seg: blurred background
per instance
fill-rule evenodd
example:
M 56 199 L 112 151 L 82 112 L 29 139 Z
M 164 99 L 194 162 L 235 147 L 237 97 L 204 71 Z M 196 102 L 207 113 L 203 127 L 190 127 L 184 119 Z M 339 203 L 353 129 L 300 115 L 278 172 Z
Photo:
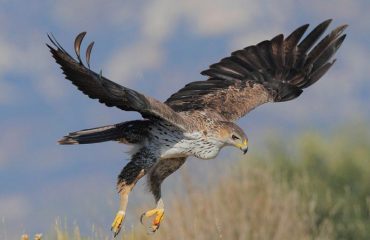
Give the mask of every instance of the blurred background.
M 109 108 L 85 96 L 66 80 L 45 46 L 48 41 L 46 33 L 52 33 L 65 48 L 73 54 L 73 39 L 80 31 L 88 31 L 85 42 L 95 41 L 91 60 L 93 69 L 118 83 L 164 101 L 169 95 L 189 82 L 204 79 L 199 73 L 231 52 L 273 37 L 280 33 L 288 34 L 298 26 L 309 23 L 313 26 L 329 18 L 335 19 L 329 29 L 345 23 L 349 25 L 346 40 L 336 55 L 337 62 L 323 78 L 292 102 L 263 105 L 238 122 L 250 138 L 250 152 L 242 160 L 239 151 L 227 147 L 214 161 L 200 161 L 192 159 L 178 172 L 168 178 L 164 185 L 164 198 L 168 203 L 167 216 L 160 231 L 154 236 L 159 239 L 174 239 L 170 229 L 176 225 L 179 239 L 285 239 L 292 229 L 277 226 L 293 226 L 298 232 L 295 239 L 329 238 L 336 239 L 369 239 L 370 191 L 370 142 L 369 138 L 370 108 L 370 70 L 369 65 L 370 47 L 370 2 L 366 0 L 260 1 L 245 0 L 227 1 L 172 1 L 168 0 L 146 1 L 110 1 L 88 0 L 33 1 L 27 4 L 23 1 L 0 0 L 0 239 L 18 239 L 22 233 L 43 233 L 53 238 L 66 232 L 98 239 L 110 238 L 109 229 L 118 205 L 118 197 L 115 190 L 116 177 L 129 158 L 127 147 L 114 143 L 80 146 L 58 146 L 56 141 L 69 132 L 139 118 L 139 114 Z M 142 183 L 130 196 L 128 219 L 124 226 L 127 234 L 138 236 L 139 214 L 155 206 L 152 196 L 146 192 Z M 230 209 L 229 218 L 218 213 L 229 201 L 225 196 L 241 202 Z M 238 226 L 230 214 L 246 205 L 250 207 L 245 215 L 238 215 Z M 200 207 L 190 214 L 180 208 L 188 205 Z M 194 222 L 190 227 L 178 228 L 195 218 L 209 225 Z M 270 226 L 270 230 L 263 229 L 253 232 L 256 226 Z M 277 205 L 266 204 L 272 199 L 277 199 Z M 269 217 L 271 213 L 284 218 Z

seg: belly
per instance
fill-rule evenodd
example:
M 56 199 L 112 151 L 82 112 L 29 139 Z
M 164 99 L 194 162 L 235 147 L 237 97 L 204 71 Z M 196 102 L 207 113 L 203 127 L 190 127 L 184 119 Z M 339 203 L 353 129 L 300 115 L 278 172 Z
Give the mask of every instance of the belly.
M 185 140 L 184 140 L 177 141 L 179 142 L 168 144 L 163 144 L 163 142 L 160 146 L 160 153 L 161 158 L 169 158 L 182 157 L 191 156 L 192 155 L 191 151 L 191 147 L 187 141 Z
M 220 149 L 215 147 L 213 148 L 208 148 L 198 149 L 194 149 L 194 151 L 193 155 L 198 158 L 200 159 L 204 159 L 206 160 L 215 158 L 218 154 Z
M 169 149 L 167 150 L 166 150 L 162 152 L 160 157 L 161 159 L 176 158 L 181 157 L 185 157 L 189 156 L 189 155 L 183 152 L 179 151 L 176 149 Z

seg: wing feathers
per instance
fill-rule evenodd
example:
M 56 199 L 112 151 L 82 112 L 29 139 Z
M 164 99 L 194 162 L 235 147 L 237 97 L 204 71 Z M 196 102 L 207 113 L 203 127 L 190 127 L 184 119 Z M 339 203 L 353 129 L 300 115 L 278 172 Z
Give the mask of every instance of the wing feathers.
M 201 72 L 202 75 L 208 76 L 210 80 L 191 83 L 170 97 L 166 102 L 170 106 L 177 111 L 187 111 L 192 109 L 187 106 L 191 103 L 192 108 L 207 110 L 208 109 L 216 111 L 229 120 L 235 120 L 256 107 L 268 101 L 278 102 L 291 100 L 299 96 L 305 88 L 319 80 L 330 68 L 334 62 L 330 60 L 341 45 L 345 38 L 344 31 L 347 25 L 343 25 L 336 28 L 319 42 L 320 38 L 328 27 L 332 20 L 328 19 L 317 26 L 301 40 L 309 25 L 305 24 L 295 30 L 285 39 L 282 33 L 273 38 L 231 53 L 231 56 L 223 59 L 219 62 L 211 65 L 207 70 Z M 217 79 L 217 88 L 215 83 Z
M 255 71 L 256 70 L 263 68 L 267 66 L 266 61 L 265 61 L 262 59 L 261 58 L 260 53 L 257 46 L 252 46 L 245 48 L 245 58 L 249 60 L 249 61 L 254 67 Z
M 271 57 L 273 61 L 274 65 L 275 71 L 281 71 L 284 65 L 285 61 L 285 56 L 283 44 L 284 44 L 284 37 L 282 33 L 271 40 Z
M 346 35 L 344 34 L 331 44 L 331 46 L 327 48 L 326 49 L 316 60 L 313 64 L 313 68 L 312 70 L 314 71 L 321 66 L 331 59 L 339 48 L 346 37 Z
M 257 53 L 256 56 L 257 56 L 256 61 L 258 61 L 261 68 L 272 68 L 274 65 L 273 59 L 271 58 L 272 54 L 271 43 L 270 41 L 263 41 L 256 46 L 256 48 L 253 48 L 253 51 Z
M 130 111 L 136 111 L 146 118 L 159 118 L 168 122 L 182 129 L 186 129 L 187 125 L 184 119 L 167 105 L 149 97 L 111 81 L 101 75 L 90 70 L 90 59 L 93 42 L 88 45 L 86 52 L 86 61 L 89 68 L 85 67 L 82 61 L 80 52 L 81 48 L 81 44 L 87 32 L 82 32 L 75 38 L 74 47 L 78 62 L 67 53 L 52 35 L 48 35 L 49 38 L 54 47 L 47 45 L 56 61 L 60 66 L 67 79 L 68 79 L 81 91 L 93 99 L 98 99 L 100 103 L 103 103 L 110 107 L 114 106 L 123 110 Z
M 343 32 L 347 26 L 348 25 L 343 25 L 338 27 L 334 30 L 328 35 L 319 42 L 310 52 L 307 57 L 306 63 L 305 64 L 307 65 L 312 63 L 316 61 L 326 50 L 327 49 L 332 47 L 333 43 L 335 43 L 338 38 Z
M 306 31 L 309 26 L 309 24 L 305 24 L 295 30 L 286 38 L 284 42 L 285 42 L 285 52 L 288 53 L 294 49 L 295 48 L 302 37 L 303 35 Z
M 310 80 L 305 83 L 300 87 L 302 88 L 306 88 L 308 87 L 320 79 L 330 68 L 335 62 L 335 60 L 333 60 L 330 64 L 329 62 L 325 64 L 318 69 L 313 72 L 310 77 Z
M 94 45 L 94 42 L 91 42 L 88 46 L 86 52 L 86 60 L 88 68 L 90 69 L 90 62 L 91 52 Z
M 296 60 L 295 68 L 301 68 L 304 63 L 306 60 L 306 52 L 311 49 L 325 31 L 331 22 L 333 20 L 329 19 L 316 26 L 307 36 L 306 36 L 298 46 L 298 49 L 297 58 L 300 61 Z
M 207 75 L 210 77 L 222 79 L 229 80 L 233 80 L 238 79 L 242 76 L 226 69 L 220 68 L 211 68 L 213 69 L 209 69 L 202 72 L 203 75 Z
M 75 52 L 79 61 L 80 64 L 82 64 L 82 61 L 80 55 L 80 48 L 82 41 L 84 38 L 86 34 L 86 32 L 81 32 L 75 39 L 74 46 Z
M 309 26 L 309 24 L 306 24 L 298 28 L 289 35 L 284 41 L 285 62 L 285 65 L 288 70 L 292 67 L 296 60 L 297 56 L 296 48 L 298 43 Z
M 298 47 L 302 53 L 308 51 L 318 40 L 325 31 L 329 25 L 331 23 L 332 19 L 328 19 L 320 24 L 312 30 L 298 46 Z
M 234 61 L 237 61 L 242 64 L 239 65 L 243 66 L 247 71 L 251 72 L 259 69 L 256 67 L 260 67 L 262 66 L 256 66 L 254 65 L 259 63 L 257 63 L 257 59 L 254 54 L 250 48 L 245 48 L 247 49 L 235 51 L 231 55 L 232 58 L 233 56 Z M 208 75 L 203 73 L 205 73 L 205 71 L 204 71 L 200 74 L 204 75 Z
M 247 70 L 237 62 L 234 62 L 232 58 L 226 58 L 220 61 L 224 64 L 222 66 L 218 65 L 214 66 L 215 69 L 222 69 L 235 75 L 237 79 L 244 76 L 246 74 L 248 74 L 248 70 Z

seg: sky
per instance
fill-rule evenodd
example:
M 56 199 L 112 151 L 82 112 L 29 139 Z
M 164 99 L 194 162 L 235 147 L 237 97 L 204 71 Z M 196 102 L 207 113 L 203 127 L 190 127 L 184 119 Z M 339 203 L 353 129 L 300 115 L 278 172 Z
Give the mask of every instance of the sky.
M 284 136 L 290 136 L 305 130 L 318 129 L 324 133 L 347 122 L 357 120 L 369 122 L 370 82 L 369 58 L 370 54 L 370 2 L 366 0 L 350 1 L 343 0 L 313 1 L 292 0 L 270 1 L 237 0 L 231 1 L 205 0 L 172 1 L 168 0 L 140 1 L 61 0 L 57 1 L 34 0 L 29 5 L 19 0 L 0 0 L 0 221 L 0 239 L 12 239 L 24 232 L 32 233 L 49 231 L 57 218 L 64 219 L 81 227 L 83 233 L 88 234 L 92 225 L 101 226 L 107 233 L 118 203 L 118 197 L 115 192 L 116 177 L 129 158 L 126 147 L 114 143 L 80 146 L 58 146 L 56 141 L 69 132 L 139 118 L 139 114 L 107 107 L 85 96 L 65 79 L 47 49 L 47 33 L 52 33 L 67 50 L 73 53 L 73 39 L 79 32 L 88 31 L 85 42 L 95 41 L 91 59 L 92 68 L 118 83 L 163 101 L 172 93 L 189 82 L 204 79 L 199 73 L 231 52 L 273 37 L 280 33 L 288 34 L 297 27 L 307 23 L 313 26 L 329 18 L 334 19 L 329 29 L 345 23 L 349 24 L 346 40 L 336 55 L 337 62 L 320 81 L 308 89 L 297 99 L 287 103 L 267 104 L 259 107 L 237 123 L 247 132 L 250 140 L 250 149 L 264 149 L 260 145 L 268 134 L 278 132 Z M 211 161 L 204 162 L 192 160 L 189 164 L 211 171 L 215 170 Z M 215 162 L 238 152 L 231 149 L 225 149 Z M 133 199 L 147 198 L 149 204 L 153 204 L 151 196 L 135 193 Z M 133 215 L 133 223 L 138 220 Z M 172 182 L 176 177 L 170 176 Z

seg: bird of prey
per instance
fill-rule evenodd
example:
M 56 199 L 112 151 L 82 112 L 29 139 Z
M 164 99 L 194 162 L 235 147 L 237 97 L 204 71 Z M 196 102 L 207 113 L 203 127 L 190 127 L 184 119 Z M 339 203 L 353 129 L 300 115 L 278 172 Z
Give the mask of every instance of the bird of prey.
M 157 231 L 164 215 L 164 205 L 161 195 L 161 185 L 164 179 L 181 167 L 190 155 L 200 159 L 214 159 L 224 146 L 233 146 L 238 148 L 245 154 L 248 149 L 248 139 L 246 133 L 234 122 L 258 106 L 268 102 L 283 102 L 297 98 L 303 91 L 321 78 L 336 61 L 331 59 L 347 36 L 343 32 L 347 25 L 341 25 L 319 40 L 331 22 L 331 18 L 321 23 L 302 39 L 309 25 L 302 25 L 285 38 L 282 33 L 273 38 L 231 53 L 229 57 L 224 58 L 201 73 L 207 80 L 191 82 L 162 102 L 109 80 L 99 73 L 90 70 L 90 57 L 94 42 L 89 44 L 86 51 L 86 64 L 81 60 L 80 47 L 86 32 L 80 33 L 74 41 L 75 59 L 56 41 L 52 35 L 48 36 L 52 44 L 47 44 L 56 61 L 60 66 L 66 78 L 76 85 L 78 89 L 91 98 L 110 107 L 116 107 L 122 110 L 139 112 L 144 119 L 123 122 L 116 124 L 73 132 L 61 139 L 59 144 L 87 144 L 108 141 L 115 141 L 136 146 L 131 159 L 118 175 L 117 188 L 120 199 L 119 209 L 112 224 L 112 230 L 115 236 L 119 233 L 125 214 L 129 194 L 138 180 L 147 174 L 149 188 L 156 200 L 156 207 L 144 213 L 141 217 L 154 217 L 150 231 Z

